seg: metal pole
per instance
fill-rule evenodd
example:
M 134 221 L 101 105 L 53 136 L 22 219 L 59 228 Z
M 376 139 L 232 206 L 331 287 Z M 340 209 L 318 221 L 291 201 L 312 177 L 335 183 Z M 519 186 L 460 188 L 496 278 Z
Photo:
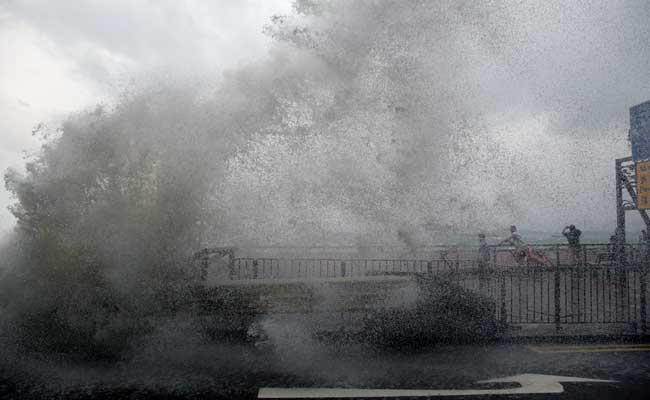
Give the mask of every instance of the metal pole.
M 235 252 L 231 251 L 228 254 L 228 265 L 229 275 L 229 279 L 234 279 L 235 273 L 235 260 L 234 253 Z
M 506 298 L 506 278 L 505 273 L 502 271 L 497 275 L 501 277 L 501 289 L 500 287 L 501 308 L 500 306 L 501 312 L 500 318 L 503 323 L 507 321 Z
M 640 266 L 640 313 L 641 333 L 644 337 L 648 333 L 647 328 L 647 277 L 650 264 L 649 262 L 650 260 L 650 248 L 648 248 L 649 244 L 646 242 L 643 249 L 643 260 Z
M 556 264 L 554 274 L 554 315 L 556 331 L 557 332 L 561 331 L 560 310 L 560 260 L 559 245 L 555 245 L 556 255 Z
M 617 217 L 616 240 L 616 260 L 618 267 L 625 263 L 624 245 L 626 241 L 625 234 L 626 227 L 625 214 L 625 210 L 623 204 L 623 178 L 622 165 L 623 161 L 627 161 L 627 158 L 623 159 L 616 159 L 615 163 L 616 181 L 616 207 Z
M 627 178 L 623 171 L 623 163 L 632 161 L 631 157 L 616 159 L 616 187 L 617 209 L 616 253 L 616 263 L 617 269 L 616 274 L 618 278 L 618 303 L 621 304 L 616 306 L 616 314 L 618 317 L 619 308 L 624 308 L 626 304 L 627 291 L 628 289 L 627 281 L 626 232 L 625 210 L 622 197 L 624 187 L 627 189 L 631 198 L 636 202 L 636 195 Z
M 647 335 L 647 275 L 648 269 L 646 264 L 641 268 L 640 281 L 640 312 L 641 332 L 643 336 Z

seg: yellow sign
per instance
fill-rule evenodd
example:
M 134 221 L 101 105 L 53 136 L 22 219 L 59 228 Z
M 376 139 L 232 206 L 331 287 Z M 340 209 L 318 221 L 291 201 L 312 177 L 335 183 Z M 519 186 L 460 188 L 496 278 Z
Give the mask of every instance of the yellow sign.
M 636 163 L 636 180 L 637 202 L 637 209 L 650 209 L 650 161 L 640 161 Z

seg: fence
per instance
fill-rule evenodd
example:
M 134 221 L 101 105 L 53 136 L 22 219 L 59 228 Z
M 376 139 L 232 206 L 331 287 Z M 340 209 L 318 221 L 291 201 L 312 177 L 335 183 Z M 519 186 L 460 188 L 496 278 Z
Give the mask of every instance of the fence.
M 646 331 L 648 309 L 647 270 L 641 266 L 625 265 L 618 266 L 519 267 L 515 268 L 510 267 L 487 271 L 473 271 L 467 272 L 457 279 L 460 285 L 468 289 L 478 291 L 490 297 L 497 305 L 497 315 L 499 319 L 516 324 L 554 324 L 558 327 L 563 324 L 586 324 L 630 323 L 636 325 L 642 332 Z
M 388 273 L 421 273 L 454 272 L 477 268 L 478 252 L 474 249 L 456 247 L 450 250 L 440 249 L 434 252 L 426 259 L 392 258 L 367 258 L 362 259 L 348 258 L 233 258 L 230 262 L 230 279 L 319 278 L 355 277 Z M 564 245 L 551 245 L 543 244 L 534 246 L 535 251 L 543 253 L 549 258 L 551 265 L 593 267 L 623 265 L 642 265 L 647 249 L 641 245 L 624 245 L 616 252 L 612 244 L 589 244 L 574 248 Z M 540 264 L 534 260 L 517 258 L 514 248 L 490 246 L 491 266 L 498 268 L 533 266 Z
M 442 250 L 429 259 L 330 259 L 308 258 L 281 259 L 277 258 L 231 258 L 228 264 L 230 279 L 298 279 L 355 278 L 391 274 L 446 274 L 464 288 L 482 293 L 495 301 L 497 318 L 513 324 L 553 324 L 559 329 L 562 324 L 600 324 L 627 323 L 647 333 L 648 298 L 646 248 L 638 245 L 625 245 L 617 253 L 611 244 L 584 245 L 577 249 L 559 245 L 535 245 L 536 250 L 544 253 L 552 262 L 544 265 L 528 260 L 517 259 L 512 248 L 490 247 L 490 263 L 478 265 L 476 251 L 464 249 L 451 252 Z
M 461 270 L 470 268 L 475 264 L 475 260 L 447 259 L 423 260 L 382 259 L 279 259 L 263 258 L 259 259 L 247 258 L 239 258 L 232 261 L 231 279 L 272 279 L 295 278 L 318 278 L 357 277 L 397 273 L 424 273 L 457 272 Z

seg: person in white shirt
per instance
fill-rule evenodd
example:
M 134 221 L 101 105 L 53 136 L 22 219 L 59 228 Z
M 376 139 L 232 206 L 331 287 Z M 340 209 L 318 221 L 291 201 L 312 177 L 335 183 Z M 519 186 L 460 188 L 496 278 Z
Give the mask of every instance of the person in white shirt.
M 551 266 L 553 265 L 549 258 L 541 251 L 535 251 L 525 242 L 523 240 L 521 236 L 517 231 L 516 226 L 512 225 L 510 228 L 511 235 L 499 243 L 499 245 L 503 245 L 508 244 L 516 248 L 514 253 L 515 261 L 520 265 L 526 263 L 527 260 L 533 260 L 542 265 Z
M 499 246 L 508 245 L 515 247 L 515 251 L 514 253 L 515 259 L 518 264 L 525 262 L 527 255 L 528 251 L 528 247 L 521 237 L 521 236 L 517 231 L 517 227 L 513 225 L 510 228 L 511 235 L 499 243 Z

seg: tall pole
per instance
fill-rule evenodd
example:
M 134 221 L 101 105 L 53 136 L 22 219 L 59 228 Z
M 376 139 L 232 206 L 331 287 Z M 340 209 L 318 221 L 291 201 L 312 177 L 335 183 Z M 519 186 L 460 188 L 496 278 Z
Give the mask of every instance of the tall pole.
M 627 159 L 616 159 L 615 163 L 616 179 L 616 209 L 617 215 L 616 242 L 616 260 L 618 265 L 623 265 L 625 256 L 624 245 L 626 240 L 625 235 L 625 210 L 623 204 L 623 180 L 622 163 Z
M 619 304 L 623 306 L 627 297 L 627 276 L 626 271 L 625 236 L 625 209 L 623 203 L 623 186 L 627 181 L 622 168 L 623 162 L 630 161 L 630 157 L 616 160 L 616 189 L 617 211 L 616 247 L 615 255 L 616 259 L 618 282 Z M 619 310 L 617 307 L 616 314 L 618 316 Z

